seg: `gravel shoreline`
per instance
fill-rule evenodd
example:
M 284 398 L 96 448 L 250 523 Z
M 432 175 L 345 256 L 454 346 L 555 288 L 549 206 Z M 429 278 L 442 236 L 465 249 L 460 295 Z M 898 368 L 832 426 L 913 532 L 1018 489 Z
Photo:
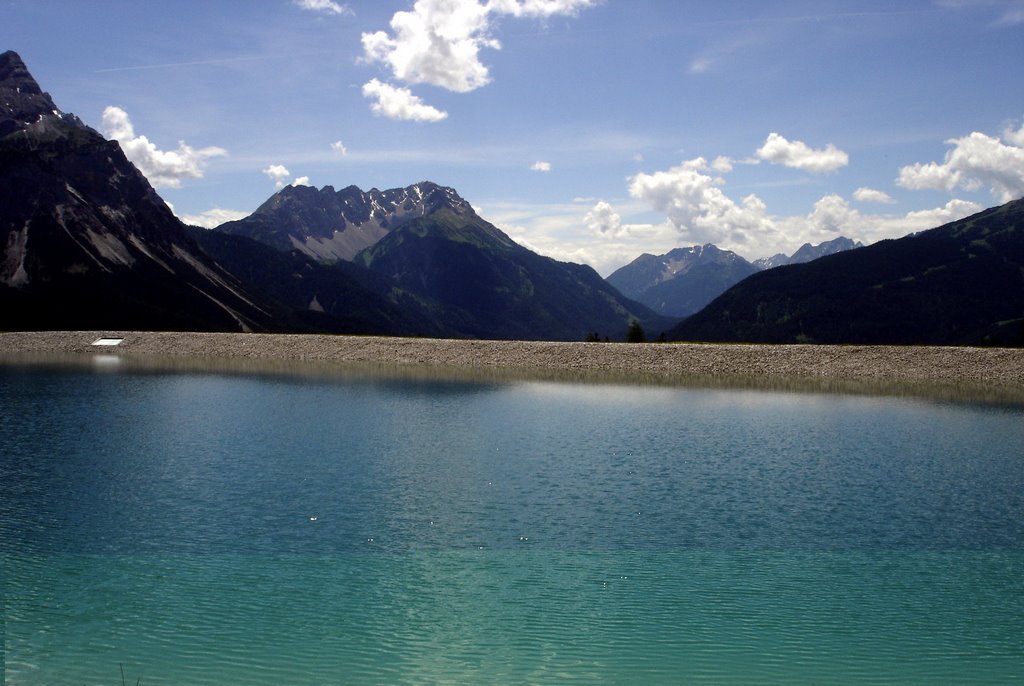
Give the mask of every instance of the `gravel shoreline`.
M 794 382 L 831 387 L 838 384 L 878 386 L 888 384 L 963 387 L 1024 394 L 1024 349 L 901 346 L 761 345 L 733 344 L 656 344 L 459 340 L 322 335 L 159 332 L 0 332 L 0 356 L 8 362 L 53 360 L 82 361 L 101 354 L 136 364 L 182 368 L 217 366 L 244 371 L 262 368 L 273 371 L 299 365 L 312 372 L 360 367 L 425 373 L 457 370 L 462 373 L 649 382 L 684 382 L 746 379 L 750 383 Z M 120 345 L 108 347 L 92 345 L 100 337 L 124 338 Z

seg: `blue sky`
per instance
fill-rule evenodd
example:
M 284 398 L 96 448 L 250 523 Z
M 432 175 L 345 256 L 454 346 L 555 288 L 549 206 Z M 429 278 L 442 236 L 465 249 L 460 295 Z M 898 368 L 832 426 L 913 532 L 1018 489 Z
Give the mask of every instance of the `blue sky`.
M 1024 194 L 1024 0 L 797 1 L 573 0 L 270 0 L 229 1 L 1 0 L 0 49 L 16 49 L 59 107 L 118 141 L 181 218 L 208 223 L 250 213 L 285 183 L 391 188 L 428 180 L 453 187 L 487 219 L 542 255 L 591 264 L 604 276 L 642 253 L 711 242 L 752 259 L 845 235 L 868 242 L 926 229 Z

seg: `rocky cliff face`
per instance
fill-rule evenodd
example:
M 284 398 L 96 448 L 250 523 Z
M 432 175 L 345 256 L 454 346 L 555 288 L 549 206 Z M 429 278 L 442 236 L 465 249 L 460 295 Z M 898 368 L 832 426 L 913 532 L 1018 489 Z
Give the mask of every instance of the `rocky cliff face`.
M 289 186 L 274 195 L 248 217 L 221 225 L 217 230 L 229 234 L 246 236 L 282 251 L 295 249 L 320 261 L 352 260 L 358 252 L 375 244 L 390 231 L 413 219 L 430 215 L 443 208 L 461 216 L 473 215 L 472 207 L 452 189 L 426 181 L 404 188 L 364 191 L 353 185 L 337 191 L 330 185 L 321 189 L 305 186 Z
M 21 58 L 14 51 L 0 54 L 0 203 L 0 243 L 4 255 L 0 266 L 0 302 L 4 307 L 3 328 L 188 328 L 208 330 L 245 330 L 265 328 L 270 316 L 247 296 L 241 284 L 205 256 L 185 233 L 185 229 L 141 174 L 126 160 L 117 142 L 108 141 L 73 115 L 62 113 L 31 76 Z

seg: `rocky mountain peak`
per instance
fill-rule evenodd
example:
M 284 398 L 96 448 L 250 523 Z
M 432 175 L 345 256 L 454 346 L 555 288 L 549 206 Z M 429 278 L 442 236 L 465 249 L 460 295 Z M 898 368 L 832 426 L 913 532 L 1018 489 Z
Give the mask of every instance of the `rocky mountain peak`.
M 227 233 L 246 236 L 280 250 L 297 250 L 320 261 L 350 260 L 360 251 L 374 244 L 395 228 L 409 221 L 445 210 L 460 216 L 476 217 L 474 210 L 454 189 L 426 181 L 402 188 L 364 191 L 357 186 L 351 185 L 336 191 L 333 187 L 288 186 L 266 201 L 249 217 L 221 225 L 217 230 Z
M 441 186 L 428 180 L 403 189 L 409 197 L 416 196 L 431 212 L 444 208 L 450 209 L 459 214 L 474 212 L 469 203 L 459 196 L 453 188 Z
M 259 327 L 267 315 L 244 294 L 235 279 L 206 258 L 144 177 L 125 157 L 117 141 L 108 141 L 73 115 L 59 112 L 48 94 L 42 91 L 16 52 L 0 54 L 0 188 L 5 189 L 0 204 L 0 308 L 8 325 L 39 328 L 93 326 L 100 328 L 173 327 L 192 322 L 207 328 L 234 330 Z
M 734 252 L 720 249 L 713 244 L 707 244 L 676 248 L 663 255 L 656 256 L 645 254 L 608 276 L 607 281 L 625 295 L 666 316 L 687 316 L 698 310 L 727 288 L 756 271 L 755 267 Z
M 41 89 L 29 72 L 24 62 L 18 53 L 11 51 L 0 53 L 0 83 L 17 89 L 28 95 L 42 95 Z
M 37 121 L 43 116 L 60 114 L 50 96 L 42 90 L 29 72 L 24 62 L 16 52 L 8 51 L 0 54 L 0 136 Z
M 711 243 L 674 249 L 665 254 L 662 258 L 664 264 L 675 272 L 681 270 L 688 269 L 697 264 L 707 262 L 726 263 L 744 259 L 732 251 L 723 250 Z

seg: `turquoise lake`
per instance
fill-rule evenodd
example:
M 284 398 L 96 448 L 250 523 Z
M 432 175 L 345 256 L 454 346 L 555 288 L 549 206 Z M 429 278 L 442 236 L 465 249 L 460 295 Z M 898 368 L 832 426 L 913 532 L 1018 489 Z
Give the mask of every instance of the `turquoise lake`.
M 127 683 L 156 685 L 526 683 L 707 684 L 1020 684 L 1024 673 L 1024 408 L 904 397 L 535 381 L 461 381 L 180 373 L 0 366 L 0 504 L 5 684 L 92 685 Z

